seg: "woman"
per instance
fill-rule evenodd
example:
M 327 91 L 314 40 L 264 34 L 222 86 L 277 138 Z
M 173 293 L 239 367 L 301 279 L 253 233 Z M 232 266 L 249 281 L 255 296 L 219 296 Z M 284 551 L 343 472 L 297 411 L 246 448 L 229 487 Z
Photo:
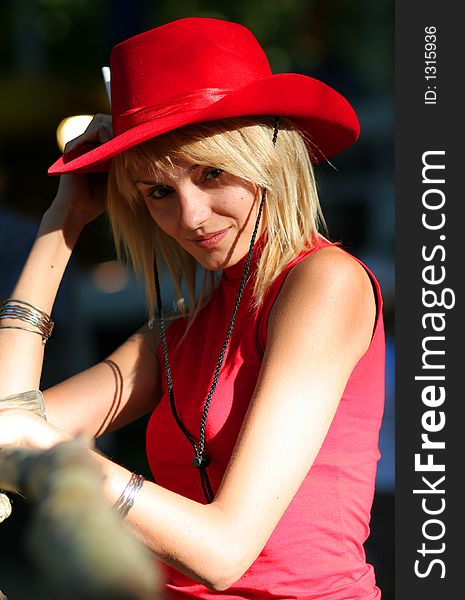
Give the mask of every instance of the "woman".
M 379 286 L 364 266 L 321 235 L 321 216 L 311 166 L 352 144 L 358 136 L 358 121 L 346 100 L 319 81 L 296 74 L 271 75 L 265 55 L 252 34 L 242 26 L 213 19 L 189 18 L 167 24 L 115 46 L 112 55 L 112 121 L 99 115 L 49 172 L 62 175 L 56 198 L 44 216 L 39 234 L 13 295 L 0 312 L 1 396 L 38 388 L 44 341 L 51 333 L 50 311 L 63 271 L 82 228 L 103 210 L 82 173 L 109 170 L 108 209 L 116 240 L 127 251 L 136 269 L 145 275 L 150 311 L 156 306 L 158 328 L 143 327 L 104 362 L 44 392 L 48 423 L 21 411 L 1 411 L 1 442 L 46 447 L 81 431 L 93 436 L 119 427 L 150 411 L 146 449 L 156 483 L 146 481 L 99 455 L 106 477 L 104 493 L 165 565 L 171 598 L 209 598 L 219 592 L 225 598 L 324 598 L 328 600 L 380 598 L 371 566 L 366 564 L 362 545 L 367 536 L 377 457 L 377 438 L 382 412 L 384 346 Z M 168 263 L 181 299 L 183 284 L 191 297 L 187 308 L 179 301 L 182 316 L 165 326 L 156 265 L 162 258 Z M 196 265 L 206 268 L 202 291 L 196 296 Z M 115 407 L 115 372 L 120 377 L 119 400 Z

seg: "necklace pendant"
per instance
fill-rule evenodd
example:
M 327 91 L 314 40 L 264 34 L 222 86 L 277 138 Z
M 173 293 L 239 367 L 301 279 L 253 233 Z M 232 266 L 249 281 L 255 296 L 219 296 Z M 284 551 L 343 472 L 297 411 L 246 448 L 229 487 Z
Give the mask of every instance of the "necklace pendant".
M 210 460 L 208 456 L 202 454 L 202 455 L 199 456 L 195 456 L 192 461 L 192 466 L 195 468 L 199 469 L 207 467 L 210 463 Z

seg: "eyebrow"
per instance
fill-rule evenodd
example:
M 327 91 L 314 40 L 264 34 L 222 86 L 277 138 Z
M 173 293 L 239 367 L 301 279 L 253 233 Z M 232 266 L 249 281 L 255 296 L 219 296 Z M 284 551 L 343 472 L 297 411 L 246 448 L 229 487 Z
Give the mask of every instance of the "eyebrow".
M 151 185 L 157 184 L 160 182 L 153 180 L 142 179 L 138 179 L 134 181 L 134 184 L 138 184 Z M 191 166 L 187 169 L 185 170 L 192 172 L 194 172 L 200 165 L 196 163 Z

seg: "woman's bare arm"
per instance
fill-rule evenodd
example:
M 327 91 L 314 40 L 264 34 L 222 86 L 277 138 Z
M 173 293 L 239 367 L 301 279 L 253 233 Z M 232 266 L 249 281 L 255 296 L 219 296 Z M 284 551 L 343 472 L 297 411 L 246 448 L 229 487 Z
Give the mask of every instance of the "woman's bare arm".
M 35 305 L 47 314 L 51 314 L 57 292 L 70 257 L 84 224 L 78 220 L 70 209 L 59 201 L 55 201 L 43 217 L 38 234 L 17 284 L 12 292 L 11 296 Z M 0 397 L 38 388 L 41 376 L 44 352 L 41 336 L 27 331 L 15 329 L 0 329 Z M 2 319 L 1 326 L 27 326 L 27 324 L 17 319 Z
M 74 435 L 81 433 L 94 437 L 118 428 L 132 421 L 154 409 L 161 396 L 160 369 L 156 354 L 156 347 L 158 343 L 158 331 L 143 327 L 118 348 L 105 360 L 87 370 L 72 377 L 50 388 L 44 392 L 47 417 L 52 424 Z
M 65 175 L 60 178 L 57 193 L 51 205 L 43 216 L 37 236 L 11 297 L 30 303 L 50 316 L 56 295 L 71 254 L 84 227 L 104 211 L 105 201 L 103 194 L 97 194 L 92 187 L 89 177 L 81 175 Z M 42 370 L 44 350 L 40 336 L 29 331 L 0 328 L 0 397 L 38 388 Z M 67 151 L 83 142 L 99 143 L 112 137 L 111 118 L 105 115 L 97 115 L 84 133 L 67 145 Z M 10 327 L 24 326 L 28 324 L 16 319 L 2 319 L 0 325 Z
M 79 431 L 91 436 L 119 426 L 147 412 L 156 402 L 159 395 L 159 371 L 155 353 L 157 333 L 146 328 L 134 335 L 104 362 L 48 390 L 45 394 L 48 420 L 59 428 L 74 433 Z M 47 314 L 51 314 L 57 292 L 70 257 L 83 228 L 104 211 L 105 201 L 103 194 L 97 194 L 92 180 L 82 175 L 67 175 L 60 178 L 57 194 L 49 209 L 45 212 L 34 244 L 16 286 L 11 296 L 36 306 Z M 41 336 L 21 329 L 0 329 L 0 397 L 39 388 L 44 352 Z M 111 138 L 111 118 L 107 115 L 97 115 L 83 135 L 68 144 L 68 150 L 83 142 L 99 143 Z M 2 319 L 0 324 L 15 327 L 29 325 L 17 319 Z
M 155 352 L 158 341 L 158 332 L 145 327 L 135 334 L 105 361 L 44 392 L 47 416 L 50 422 L 60 428 L 73 434 L 79 432 L 93 436 L 118 427 L 142 415 L 155 406 L 160 394 L 159 370 Z M 38 234 L 12 296 L 31 303 L 50 315 L 60 283 L 69 259 L 84 225 L 100 210 L 100 205 L 82 215 L 69 200 L 69 194 L 87 196 L 86 179 L 78 176 L 67 182 L 62 180 L 57 197 L 42 219 Z M 0 397 L 39 388 L 45 347 L 39 335 L 18 329 L 0 329 Z M 15 319 L 2 319 L 1 324 L 19 326 L 28 324 Z

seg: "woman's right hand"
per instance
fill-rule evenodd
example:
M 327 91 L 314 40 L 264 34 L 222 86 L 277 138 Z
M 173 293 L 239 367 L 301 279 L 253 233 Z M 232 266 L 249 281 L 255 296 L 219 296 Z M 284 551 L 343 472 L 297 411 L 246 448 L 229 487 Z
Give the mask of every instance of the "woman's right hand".
M 40 417 L 28 410 L 11 408 L 9 409 L 0 409 L 0 447 L 5 446 L 38 448 L 47 449 L 56 444 L 71 439 L 71 435 L 61 430 Z
M 106 181 L 108 175 L 104 174 L 66 174 L 61 176 L 56 197 L 47 212 L 49 217 L 54 217 L 70 219 L 76 227 L 81 228 L 96 218 L 105 211 Z M 112 139 L 112 124 L 110 115 L 97 114 L 92 120 L 84 133 L 66 144 L 65 153 L 84 143 L 89 143 L 96 146 Z

